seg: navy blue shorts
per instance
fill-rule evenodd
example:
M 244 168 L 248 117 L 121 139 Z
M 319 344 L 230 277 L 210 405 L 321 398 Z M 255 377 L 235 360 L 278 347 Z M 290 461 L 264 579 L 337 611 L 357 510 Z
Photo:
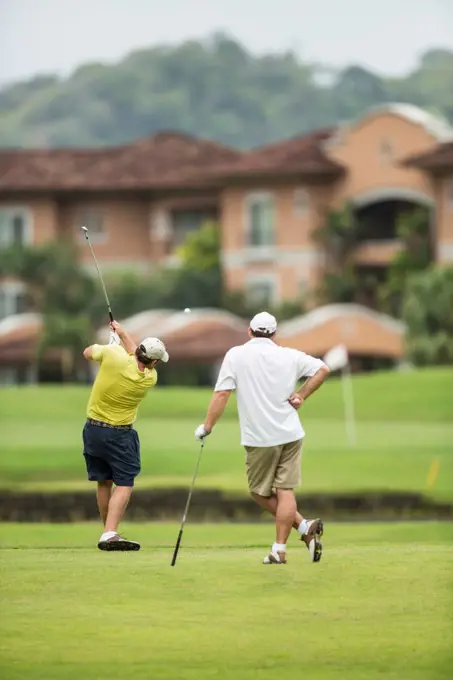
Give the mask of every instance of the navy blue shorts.
M 124 429 L 98 426 L 87 422 L 84 427 L 83 432 L 84 456 L 89 480 L 98 482 L 111 480 L 118 486 L 134 486 L 135 477 L 140 473 L 141 466 L 140 461 L 140 446 L 138 434 L 135 429 Z

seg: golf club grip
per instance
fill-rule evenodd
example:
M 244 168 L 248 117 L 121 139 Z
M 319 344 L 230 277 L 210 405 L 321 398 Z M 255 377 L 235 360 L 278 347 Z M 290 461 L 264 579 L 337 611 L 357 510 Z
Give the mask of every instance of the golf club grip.
M 173 555 L 171 566 L 175 565 L 182 537 L 183 532 L 183 528 L 181 526 Z
M 109 314 L 110 322 L 113 322 L 114 320 L 114 318 L 111 310 L 109 308 Z

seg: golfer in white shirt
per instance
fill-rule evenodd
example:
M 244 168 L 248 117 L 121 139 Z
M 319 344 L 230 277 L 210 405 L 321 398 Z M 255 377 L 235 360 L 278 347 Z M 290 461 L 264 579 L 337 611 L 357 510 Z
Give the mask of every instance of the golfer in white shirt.
M 237 390 L 237 402 L 242 444 L 246 452 L 246 469 L 250 492 L 255 501 L 274 515 L 276 519 L 276 540 L 263 563 L 268 564 L 286 564 L 286 543 L 292 527 L 296 529 L 307 546 L 313 562 L 321 560 L 323 524 L 320 519 L 304 519 L 297 509 L 294 489 L 300 484 L 301 468 L 301 452 L 304 433 L 297 411 L 307 398 L 322 385 L 329 373 L 329 369 L 322 361 L 297 350 L 278 346 L 274 340 L 278 324 L 274 316 L 262 311 L 251 320 L 249 331 L 250 340 L 243 345 L 234 347 L 225 355 L 204 423 L 196 429 L 195 436 L 200 440 L 210 434 L 214 426 L 222 415 L 232 391 Z M 296 391 L 298 380 L 308 378 L 300 389 Z

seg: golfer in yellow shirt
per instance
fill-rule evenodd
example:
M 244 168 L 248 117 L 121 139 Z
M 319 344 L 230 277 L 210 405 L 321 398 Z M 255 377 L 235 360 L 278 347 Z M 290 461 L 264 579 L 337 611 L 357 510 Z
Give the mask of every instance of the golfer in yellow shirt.
M 158 338 L 147 337 L 138 346 L 120 325 L 114 321 L 111 326 L 123 344 L 103 345 L 95 344 L 85 349 L 83 355 L 85 359 L 98 362 L 100 367 L 91 392 L 87 410 L 87 419 L 83 432 L 84 454 L 89 481 L 97 481 L 97 499 L 99 511 L 104 529 L 97 546 L 102 550 L 140 550 L 140 544 L 126 539 L 118 534 L 118 527 L 130 499 L 135 478 L 140 473 L 140 445 L 138 435 L 133 426 L 139 405 L 148 392 L 157 382 L 157 373 L 155 368 L 159 361 L 167 362 L 169 357 L 164 345 Z

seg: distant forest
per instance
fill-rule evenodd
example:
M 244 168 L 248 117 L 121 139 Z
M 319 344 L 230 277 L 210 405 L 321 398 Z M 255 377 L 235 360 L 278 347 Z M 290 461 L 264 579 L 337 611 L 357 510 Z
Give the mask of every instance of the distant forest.
M 255 56 L 237 41 L 223 34 L 217 34 L 203 41 L 189 41 L 175 47 L 159 46 L 133 52 L 116 64 L 89 63 L 79 67 L 68 79 L 47 74 L 0 89 L 0 147 L 104 146 L 120 144 L 166 129 L 183 131 L 242 148 L 250 148 L 360 116 L 366 108 L 389 102 L 412 103 L 453 121 L 453 52 L 443 49 L 432 49 L 424 54 L 412 72 L 403 77 L 381 77 L 356 63 L 338 72 L 324 65 L 305 63 L 292 52 Z

